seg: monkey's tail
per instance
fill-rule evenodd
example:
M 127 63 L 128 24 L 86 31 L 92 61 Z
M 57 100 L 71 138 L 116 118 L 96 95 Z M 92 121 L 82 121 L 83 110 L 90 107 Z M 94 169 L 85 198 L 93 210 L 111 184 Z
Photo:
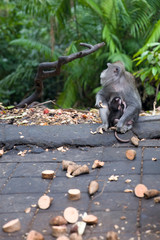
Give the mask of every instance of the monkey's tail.
M 117 131 L 115 130 L 114 134 L 116 139 L 121 142 L 123 143 L 127 143 L 131 140 L 130 139 L 124 140 L 126 139 L 121 139 L 118 135 Z

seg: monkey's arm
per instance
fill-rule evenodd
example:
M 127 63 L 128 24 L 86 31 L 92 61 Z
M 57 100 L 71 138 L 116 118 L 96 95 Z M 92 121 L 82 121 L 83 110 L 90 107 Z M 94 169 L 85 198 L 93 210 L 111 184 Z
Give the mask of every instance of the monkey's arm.
M 108 106 L 107 102 L 104 96 L 104 94 L 102 90 L 102 88 L 96 95 L 96 101 L 95 106 L 98 108 L 102 108 L 104 106 L 105 109 L 105 106 Z
M 101 124 L 98 129 L 102 128 L 102 130 L 103 128 L 106 132 L 109 126 L 108 115 L 109 117 L 109 110 L 108 105 L 105 105 L 105 108 L 100 108 L 99 111 L 102 122 L 102 126 Z
M 98 132 L 101 128 L 104 129 L 106 132 L 109 126 L 108 120 L 109 110 L 108 104 L 106 100 L 102 91 L 101 89 L 97 94 L 96 97 L 96 102 L 95 106 L 99 108 L 99 113 L 102 121 L 102 125 L 99 126 L 97 130 Z

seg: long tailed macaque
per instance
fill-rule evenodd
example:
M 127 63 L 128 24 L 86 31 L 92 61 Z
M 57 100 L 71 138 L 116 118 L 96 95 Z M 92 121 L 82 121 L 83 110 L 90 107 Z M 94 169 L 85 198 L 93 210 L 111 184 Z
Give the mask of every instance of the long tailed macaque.
M 113 98 L 111 102 L 109 104 L 109 114 L 108 119 L 109 127 L 111 127 L 116 126 L 116 125 L 123 114 L 126 108 L 126 105 L 120 97 L 117 97 Z
M 126 108 L 124 112 L 118 121 L 116 126 L 116 130 L 119 132 L 124 133 L 132 128 L 133 123 L 136 122 L 139 116 L 139 113 L 141 109 L 141 100 L 137 89 L 135 85 L 135 80 L 132 74 L 126 71 L 122 62 L 119 61 L 112 64 L 110 63 L 107 64 L 108 68 L 103 71 L 100 76 L 100 82 L 102 86 L 102 89 L 97 93 L 96 98 L 96 103 L 95 105 L 99 108 L 100 116 L 102 120 L 102 125 L 98 128 L 102 127 L 105 131 L 107 130 L 109 126 L 109 122 L 108 120 L 110 112 L 109 107 L 109 103 L 116 97 L 120 98 L 126 104 Z M 132 121 L 132 124 L 128 124 L 129 122 L 131 123 Z

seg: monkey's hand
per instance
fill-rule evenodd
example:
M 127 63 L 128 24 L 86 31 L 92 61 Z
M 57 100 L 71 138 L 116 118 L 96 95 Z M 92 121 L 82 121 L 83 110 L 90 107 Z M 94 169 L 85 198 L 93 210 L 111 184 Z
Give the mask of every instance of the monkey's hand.
M 103 104 L 103 102 L 101 101 L 97 102 L 96 102 L 95 106 L 98 108 L 107 108 L 107 105 Z
M 99 133 L 103 133 L 103 130 L 106 131 L 108 130 L 108 124 L 103 124 L 99 126 L 96 131 Z

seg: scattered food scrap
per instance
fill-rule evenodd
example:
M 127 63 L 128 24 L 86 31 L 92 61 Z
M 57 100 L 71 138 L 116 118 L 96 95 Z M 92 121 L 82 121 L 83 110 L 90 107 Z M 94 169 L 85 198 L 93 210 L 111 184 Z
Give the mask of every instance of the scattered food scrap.
M 67 170 L 66 176 L 70 178 L 83 174 L 89 173 L 89 169 L 87 165 L 86 164 L 82 165 L 78 165 L 71 161 L 69 161 L 63 160 L 62 163 L 62 168 L 63 170 Z
M 2 157 L 4 153 L 4 150 L 2 148 L 0 151 L 0 157 Z
M 155 189 L 150 189 L 144 192 L 144 197 L 148 199 L 151 198 L 158 196 L 160 193 L 160 191 L 159 191 Z
M 72 176 L 77 176 L 82 174 L 89 173 L 89 169 L 87 165 L 86 164 L 81 166 L 72 173 Z
M 73 165 L 69 165 L 67 169 L 67 174 L 70 175 L 76 170 L 80 167 L 81 167 L 81 165 L 75 164 Z
M 53 179 L 55 175 L 55 172 L 52 170 L 46 170 L 42 171 L 42 178 L 45 179 Z
M 154 199 L 155 204 L 156 203 L 160 203 L 160 196 L 156 197 Z
M 50 222 L 50 225 L 60 226 L 61 225 L 66 225 L 67 223 L 67 222 L 63 216 L 57 216 L 52 218 L 51 217 L 49 224 Z
M 90 195 L 92 195 L 98 191 L 99 187 L 99 185 L 97 181 L 93 180 L 94 181 L 91 181 L 88 187 L 89 196 Z
M 79 235 L 83 235 L 85 231 L 86 225 L 86 223 L 82 221 L 78 221 L 76 224 L 78 227 L 78 233 Z
M 38 105 L 31 108 L 15 109 L 17 108 L 15 108 L 8 110 L 7 109 L 1 113 L 0 119 L 2 123 L 6 123 L 16 125 L 39 125 L 43 126 L 52 125 L 72 124 L 93 123 L 101 123 L 101 120 L 99 116 L 99 112 L 98 109 L 92 109 L 89 111 L 85 110 L 65 109 L 49 109 L 42 105 Z
M 89 214 L 85 215 L 82 217 L 82 220 L 88 224 L 97 224 L 98 223 L 98 219 L 97 216 L 91 214 L 87 215 Z
M 138 137 L 134 136 L 131 138 L 131 142 L 134 146 L 138 147 L 139 143 L 140 139 L 139 141 Z
M 69 148 L 62 146 L 60 147 L 58 147 L 57 150 L 61 152 L 67 152 L 65 151 L 69 150 Z
M 58 226 L 52 226 L 52 236 L 54 237 L 58 237 L 62 235 L 65 235 L 67 232 L 67 226 L 65 225 L 62 225 Z
M 157 161 L 157 158 L 152 158 L 152 161 Z
M 103 132 L 104 132 L 102 127 L 100 127 L 95 131 L 94 132 L 92 131 L 89 132 L 94 135 L 98 133 L 103 134 Z
M 58 240 L 70 240 L 67 236 L 63 235 L 61 235 L 61 236 L 56 239 Z
M 83 221 L 79 221 L 77 222 L 73 225 L 72 226 L 70 230 L 70 233 L 78 233 L 79 235 L 83 235 L 86 227 L 86 223 Z
M 25 213 L 30 213 L 31 211 L 31 207 L 29 207 L 25 209 Z
M 50 196 L 44 195 L 40 197 L 38 201 L 38 205 L 40 209 L 44 209 L 44 210 L 49 208 L 51 204 L 51 203 L 53 200 L 53 198 L 48 197 Z
M 133 180 L 130 179 L 127 179 L 126 178 L 125 183 L 129 183 Z
M 62 163 L 62 168 L 63 170 L 67 170 L 67 169 L 69 165 L 73 165 L 77 164 L 72 161 L 63 160 Z
M 28 150 L 23 150 L 25 151 L 21 151 L 16 155 L 19 155 L 23 157 L 26 155 L 27 151 Z
M 83 240 L 82 236 L 77 233 L 72 233 L 71 235 L 70 233 L 69 239 L 72 240 Z
M 134 191 L 135 195 L 140 198 L 144 197 L 144 193 L 149 190 L 147 188 L 144 184 L 139 184 L 135 187 Z
M 136 156 L 136 151 L 132 149 L 130 149 L 126 151 L 126 155 L 127 159 L 132 160 L 134 160 Z
M 15 232 L 20 230 L 21 228 L 21 224 L 19 219 L 18 218 L 13 220 L 12 220 L 2 226 L 3 231 L 9 233 Z
M 30 206 L 34 208 L 38 206 L 36 204 L 32 204 L 32 205 Z
M 64 213 L 64 217 L 68 223 L 76 223 L 79 217 L 79 214 L 77 209 L 72 207 L 69 207 L 65 209 L 63 215 Z
M 134 191 L 131 189 L 125 189 L 124 192 L 127 193 L 132 193 Z
M 99 160 L 95 160 L 92 166 L 92 169 L 99 168 L 104 166 L 104 162 Z
M 70 240 L 67 236 L 63 235 L 61 235 L 61 236 L 56 239 L 58 240 Z
M 44 236 L 40 233 L 34 230 L 32 230 L 28 233 L 27 238 L 26 240 L 44 240 Z
M 107 179 L 110 181 L 118 181 L 119 176 L 117 175 L 112 175 Z
M 109 231 L 106 235 L 106 240 L 118 240 L 118 236 L 116 232 L 112 231 Z
M 71 200 L 79 200 L 81 196 L 81 193 L 79 189 L 69 189 L 68 192 L 68 198 Z

